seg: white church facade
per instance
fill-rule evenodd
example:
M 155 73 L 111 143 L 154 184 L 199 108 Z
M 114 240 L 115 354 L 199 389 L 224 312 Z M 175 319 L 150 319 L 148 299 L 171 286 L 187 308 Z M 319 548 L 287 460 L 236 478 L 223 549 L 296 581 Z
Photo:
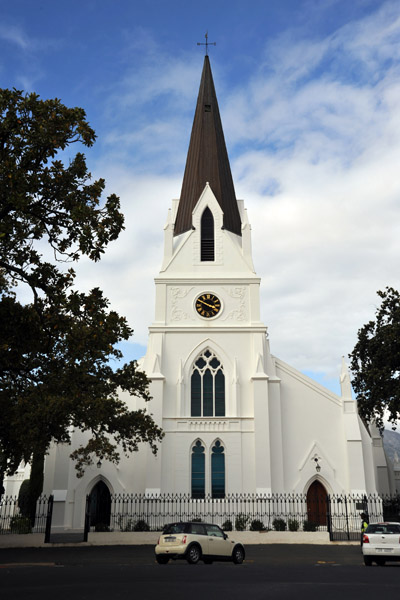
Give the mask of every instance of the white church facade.
M 352 397 L 349 375 L 344 362 L 341 375 L 341 396 L 336 395 L 271 354 L 267 328 L 260 316 L 260 280 L 252 266 L 251 229 L 243 201 L 236 199 L 209 60 L 206 55 L 203 70 L 180 199 L 173 201 L 164 230 L 165 236 L 164 255 L 160 272 L 156 278 L 155 318 L 150 327 L 147 353 L 139 364 L 151 381 L 150 390 L 153 398 L 147 408 L 166 434 L 155 457 L 144 443 L 136 454 L 123 458 L 117 467 L 107 462 L 87 469 L 83 478 L 78 479 L 69 456 L 72 447 L 56 446 L 46 459 L 44 493 L 54 494 L 55 504 L 54 526 L 77 529 L 83 526 L 85 499 L 101 482 L 111 494 L 184 494 L 192 498 L 223 498 L 231 494 L 267 494 L 282 493 L 312 495 L 389 493 L 395 491 L 378 430 L 364 426 L 358 414 L 356 402 Z M 127 395 L 126 401 L 133 409 L 142 407 Z M 78 445 L 83 434 L 76 431 L 72 445 Z

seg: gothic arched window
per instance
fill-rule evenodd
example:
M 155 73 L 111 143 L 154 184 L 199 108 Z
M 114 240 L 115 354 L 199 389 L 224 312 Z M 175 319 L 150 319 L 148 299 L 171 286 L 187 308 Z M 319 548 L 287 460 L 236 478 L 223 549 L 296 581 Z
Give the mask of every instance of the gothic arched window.
M 204 211 L 201 218 L 201 261 L 214 261 L 214 219 L 211 210 L 207 207 Z
M 225 462 L 224 447 L 218 439 L 212 448 L 211 459 L 211 493 L 213 498 L 225 498 Z
M 191 379 L 191 416 L 204 417 L 218 417 L 225 416 L 225 379 L 222 365 L 215 355 L 208 348 L 194 363 Z
M 191 482 L 192 498 L 205 498 L 205 450 L 200 440 L 197 440 L 192 448 L 191 463 Z

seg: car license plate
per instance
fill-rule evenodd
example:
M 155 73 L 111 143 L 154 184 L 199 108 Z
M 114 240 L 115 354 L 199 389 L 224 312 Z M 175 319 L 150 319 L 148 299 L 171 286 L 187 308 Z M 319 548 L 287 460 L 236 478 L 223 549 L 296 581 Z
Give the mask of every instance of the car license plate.
M 378 552 L 385 553 L 390 553 L 394 550 L 390 548 L 378 548 L 376 549 Z
M 176 541 L 176 538 L 172 536 L 167 536 L 169 537 L 164 537 L 164 541 L 167 542 L 171 542 Z

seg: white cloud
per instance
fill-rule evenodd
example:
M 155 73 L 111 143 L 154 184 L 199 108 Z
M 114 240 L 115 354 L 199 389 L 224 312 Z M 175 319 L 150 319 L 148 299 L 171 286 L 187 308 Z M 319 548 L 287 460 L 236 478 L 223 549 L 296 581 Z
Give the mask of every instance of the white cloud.
M 111 302 L 112 308 L 127 318 L 130 325 L 134 330 L 133 341 L 146 346 L 148 333 L 148 327 L 154 319 L 155 296 L 154 279 L 160 269 L 163 255 L 163 228 L 166 220 L 170 198 L 176 196 L 176 190 L 180 188 L 180 180 L 171 178 L 155 176 L 150 178 L 135 176 L 125 170 L 114 166 L 100 165 L 99 172 L 106 177 L 108 191 L 116 193 L 121 197 L 121 207 L 125 217 L 126 229 L 115 242 L 111 243 L 99 264 L 94 264 L 83 258 L 77 266 L 77 287 L 83 291 L 99 286 Z
M 0 24 L 0 38 L 7 42 L 10 42 L 15 45 L 24 50 L 27 50 L 31 46 L 31 42 L 28 37 L 22 29 L 17 26 L 9 24 Z
M 105 151 L 113 162 L 120 160 L 135 167 L 139 171 L 150 171 L 156 168 L 158 173 L 175 170 L 183 171 L 185 158 L 195 106 L 195 100 L 199 83 L 199 63 L 192 57 L 176 57 L 172 61 L 143 30 L 139 36 L 134 34 L 135 46 L 143 39 L 145 50 L 140 46 L 141 52 L 140 59 L 130 64 L 119 81 L 113 82 L 112 89 L 106 90 L 106 101 L 104 115 L 105 131 L 100 139 Z M 130 53 L 134 49 L 129 45 Z
M 53 55 L 56 49 L 60 48 L 60 40 L 53 37 L 41 38 L 34 36 L 26 32 L 30 29 L 4 20 L 0 24 L 0 68 L 9 79 L 8 83 L 1 83 L 2 87 L 16 87 L 27 92 L 34 91 L 40 80 L 44 79 L 46 74 L 44 66 L 45 61 L 48 55 Z

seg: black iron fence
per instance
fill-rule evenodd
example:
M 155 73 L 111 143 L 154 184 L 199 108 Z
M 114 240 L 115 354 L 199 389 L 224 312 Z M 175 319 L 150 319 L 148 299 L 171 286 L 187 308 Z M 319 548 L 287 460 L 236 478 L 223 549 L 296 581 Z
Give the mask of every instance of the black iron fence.
M 193 499 L 190 495 L 182 494 L 145 495 L 141 494 L 119 494 L 112 496 L 97 498 L 95 502 L 88 496 L 86 501 L 85 522 L 85 539 L 90 531 L 161 531 L 166 523 L 177 521 L 192 521 L 199 520 L 218 524 L 227 531 L 232 530 L 243 531 L 247 530 L 260 531 L 276 530 L 281 531 L 328 531 L 331 540 L 360 540 L 361 513 L 365 513 L 369 522 L 390 521 L 400 521 L 400 495 L 376 495 L 362 496 L 342 495 L 314 496 L 299 494 L 273 494 L 269 495 L 231 494 L 219 500 L 208 496 L 202 499 Z M 22 514 L 16 497 L 3 496 L 0 501 L 0 534 L 15 533 L 45 533 L 45 542 L 50 540 L 53 497 L 41 496 L 38 501 L 34 520 Z
M 360 539 L 361 520 L 360 515 L 364 512 L 367 522 L 373 523 L 381 521 L 391 521 L 400 522 L 400 494 L 394 495 L 371 495 L 359 497 L 355 496 L 328 496 L 328 529 L 330 533 L 330 538 L 332 541 L 355 540 Z
M 36 510 L 34 518 L 26 515 L 20 508 L 18 504 L 18 497 L 3 495 L 0 500 L 0 534 L 14 534 L 37 533 L 45 533 L 46 537 L 50 535 L 53 501 L 53 496 L 41 496 L 38 500 L 36 506 Z
M 226 530 L 243 530 L 266 531 L 270 530 L 291 531 L 324 531 L 329 532 L 331 540 L 358 540 L 360 536 L 361 522 L 361 513 L 365 513 L 371 522 L 376 522 L 382 519 L 400 521 L 400 496 L 380 496 L 376 495 L 364 496 L 338 495 L 321 496 L 312 498 L 302 494 L 273 494 L 269 495 L 231 494 L 222 499 L 217 499 L 207 496 L 202 499 L 193 499 L 190 495 L 180 494 L 167 494 L 151 496 L 140 494 L 117 494 L 108 499 L 107 503 L 90 506 L 90 495 L 87 499 L 86 512 L 86 536 L 88 531 L 161 531 L 166 523 L 176 521 L 191 521 L 198 520 L 216 523 Z

